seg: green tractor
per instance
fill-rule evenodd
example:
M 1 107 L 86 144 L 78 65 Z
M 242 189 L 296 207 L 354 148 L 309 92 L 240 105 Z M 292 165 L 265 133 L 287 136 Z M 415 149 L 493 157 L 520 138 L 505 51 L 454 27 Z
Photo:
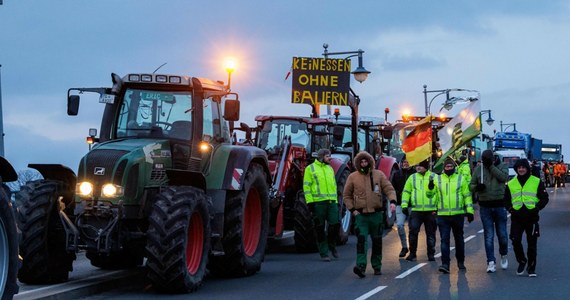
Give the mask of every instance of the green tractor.
M 183 293 L 194 291 L 201 283 L 208 269 L 211 274 L 221 276 L 244 276 L 253 274 L 260 270 L 267 242 L 269 218 L 269 185 L 271 181 L 266 153 L 259 148 L 231 145 L 229 123 L 239 120 L 239 97 L 221 82 L 196 77 L 150 74 L 128 74 L 124 78 L 112 73 L 113 86 L 109 88 L 73 88 L 68 91 L 68 115 L 77 115 L 79 107 L 79 94 L 86 92 L 100 93 L 100 102 L 105 105 L 99 137 L 95 129 L 91 129 L 87 141 L 96 142 L 80 162 L 77 176 L 68 168 L 61 165 L 29 164 L 46 178 L 27 184 L 17 196 L 18 222 L 22 232 L 20 251 L 25 261 L 18 275 L 21 282 L 42 284 L 66 281 L 78 250 L 84 250 L 92 265 L 104 269 L 131 268 L 142 264 L 145 256 L 149 279 L 158 292 Z
M 10 196 L 10 191 L 5 182 L 17 181 L 18 176 L 13 167 L 4 157 L 0 156 L 0 246 L 0 300 L 12 299 L 13 295 L 18 292 L 19 288 L 17 282 L 17 274 L 19 266 L 18 253 L 18 235 L 14 213 Z

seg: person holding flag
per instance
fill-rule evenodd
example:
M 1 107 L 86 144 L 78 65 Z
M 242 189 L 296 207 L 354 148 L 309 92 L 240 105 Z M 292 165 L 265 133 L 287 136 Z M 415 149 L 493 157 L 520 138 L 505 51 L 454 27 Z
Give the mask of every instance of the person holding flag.
M 476 167 L 470 182 L 470 189 L 472 193 L 477 192 L 480 209 L 480 217 L 483 225 L 484 235 L 484 240 L 487 263 L 487 273 L 494 273 L 496 270 L 496 261 L 494 253 L 494 240 L 495 230 L 499 243 L 499 252 L 501 256 L 501 267 L 504 271 L 508 266 L 508 255 L 507 212 L 503 201 L 505 190 L 505 185 L 508 180 L 508 166 L 502 162 L 499 156 L 494 156 L 493 151 L 488 149 L 481 154 L 482 164 Z

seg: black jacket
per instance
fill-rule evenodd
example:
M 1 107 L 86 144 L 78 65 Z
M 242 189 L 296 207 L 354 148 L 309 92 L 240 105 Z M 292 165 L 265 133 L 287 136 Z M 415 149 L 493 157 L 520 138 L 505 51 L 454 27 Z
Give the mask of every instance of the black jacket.
M 401 205 L 402 203 L 402 194 L 406 181 L 408 177 L 415 173 L 415 168 L 411 167 L 407 169 L 401 169 L 397 171 L 394 175 L 392 179 L 392 184 L 395 190 L 396 190 L 397 200 L 397 205 Z

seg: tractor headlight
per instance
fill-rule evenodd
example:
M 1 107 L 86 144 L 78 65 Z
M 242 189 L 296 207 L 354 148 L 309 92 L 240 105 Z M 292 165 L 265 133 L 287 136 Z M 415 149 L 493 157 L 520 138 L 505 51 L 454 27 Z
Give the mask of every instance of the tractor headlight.
M 104 184 L 102 187 L 101 193 L 102 197 L 108 198 L 122 196 L 123 194 L 123 189 L 121 186 L 113 184 Z
M 89 182 L 81 182 L 76 184 L 76 194 L 77 194 L 84 197 L 91 197 L 93 194 L 93 184 Z

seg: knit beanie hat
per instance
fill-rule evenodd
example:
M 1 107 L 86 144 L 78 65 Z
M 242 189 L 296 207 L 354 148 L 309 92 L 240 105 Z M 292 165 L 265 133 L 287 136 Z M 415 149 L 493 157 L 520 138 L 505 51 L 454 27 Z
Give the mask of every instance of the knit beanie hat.
M 429 160 L 425 160 L 421 162 L 418 165 L 422 167 L 424 167 L 424 168 L 429 170 Z
M 322 148 L 324 149 L 320 149 L 317 154 L 317 159 L 322 162 L 324 159 L 324 157 L 331 154 L 330 150 L 326 149 Z

